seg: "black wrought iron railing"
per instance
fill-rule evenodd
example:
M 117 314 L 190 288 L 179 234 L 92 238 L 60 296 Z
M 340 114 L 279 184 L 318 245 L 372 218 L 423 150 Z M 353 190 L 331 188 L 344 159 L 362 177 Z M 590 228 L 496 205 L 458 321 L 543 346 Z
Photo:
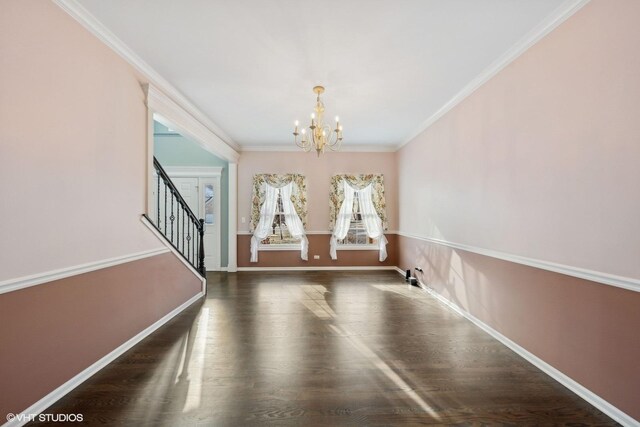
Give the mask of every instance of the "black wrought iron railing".
M 207 277 L 204 262 L 204 220 L 198 218 L 192 211 L 156 158 L 154 157 L 154 167 L 156 171 L 157 179 L 155 191 L 155 212 L 151 218 L 146 217 L 171 244 L 202 276 Z

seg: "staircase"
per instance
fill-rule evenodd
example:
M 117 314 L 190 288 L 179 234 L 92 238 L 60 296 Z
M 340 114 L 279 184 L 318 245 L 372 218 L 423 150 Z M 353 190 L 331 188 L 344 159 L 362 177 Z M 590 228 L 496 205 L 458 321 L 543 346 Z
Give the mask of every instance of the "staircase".
M 173 247 L 202 277 L 206 279 L 206 271 L 204 263 L 204 220 L 199 218 L 194 214 L 156 158 L 153 162 L 157 178 L 155 193 L 155 204 L 153 218 L 144 215 L 147 219 L 166 239 Z

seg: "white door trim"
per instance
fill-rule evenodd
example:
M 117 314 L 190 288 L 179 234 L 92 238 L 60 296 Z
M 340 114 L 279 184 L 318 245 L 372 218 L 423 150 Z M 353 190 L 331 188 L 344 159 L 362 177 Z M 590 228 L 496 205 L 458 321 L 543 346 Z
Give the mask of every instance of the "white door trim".
M 215 211 L 215 218 L 214 228 L 217 241 L 215 242 L 218 250 L 218 256 L 214 266 L 207 271 L 219 271 L 221 268 L 221 229 L 220 225 L 221 213 L 220 209 L 221 201 L 220 193 L 221 185 L 221 176 L 223 167 L 203 167 L 181 166 L 169 166 L 164 168 L 170 178 L 194 178 L 198 179 L 198 212 L 194 212 L 198 218 L 204 218 L 204 186 L 212 181 L 212 177 L 215 181 L 214 186 L 214 195 L 215 201 L 214 205 Z
M 198 178 L 203 177 L 221 177 L 224 167 L 204 167 L 196 166 L 198 167 L 190 166 L 168 166 L 164 168 L 165 170 L 170 177 L 194 177 Z
M 237 182 L 237 168 L 238 164 L 229 162 L 229 185 L 228 202 L 229 208 L 228 229 L 228 263 L 227 272 L 234 272 L 238 271 L 237 262 Z

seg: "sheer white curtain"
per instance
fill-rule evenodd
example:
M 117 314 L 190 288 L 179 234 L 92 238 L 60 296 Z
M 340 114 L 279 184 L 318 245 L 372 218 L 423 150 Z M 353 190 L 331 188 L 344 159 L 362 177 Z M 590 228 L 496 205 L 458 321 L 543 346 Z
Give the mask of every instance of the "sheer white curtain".
M 277 188 L 265 183 L 265 200 L 260 209 L 260 219 L 251 239 L 251 262 L 258 262 L 258 248 L 259 242 L 268 236 L 273 223 L 279 191 Z
M 379 251 L 379 261 L 384 261 L 387 257 L 386 245 L 388 242 L 383 233 L 383 224 L 375 209 L 372 198 L 372 184 L 367 185 L 364 189 L 354 189 L 343 179 L 344 199 L 336 219 L 334 231 L 330 243 L 330 255 L 333 260 L 337 259 L 337 241 L 346 238 L 349 229 L 352 217 L 354 194 L 358 195 L 360 210 L 368 237 L 372 239 L 378 239 Z
M 291 197 L 293 189 L 293 182 L 289 183 L 280 189 L 283 205 L 283 209 L 285 217 L 285 222 L 292 237 L 301 239 L 301 257 L 304 261 L 308 260 L 308 239 L 307 239 L 302 221 L 295 210 L 294 204 L 291 200 Z
M 301 219 L 295 210 L 291 197 L 293 190 L 293 181 L 280 188 L 275 187 L 265 182 L 265 200 L 260 209 L 260 219 L 251 239 L 251 255 L 250 262 L 258 262 L 258 251 L 259 243 L 269 235 L 273 224 L 278 197 L 281 194 L 283 205 L 283 209 L 285 217 L 285 223 L 292 237 L 301 239 L 301 258 L 308 261 L 308 240 L 305 233 L 303 224 Z
M 378 239 L 379 251 L 379 260 L 380 262 L 384 261 L 387 257 L 386 245 L 388 241 L 384 235 L 382 221 L 375 209 L 372 198 L 372 184 L 370 184 L 362 190 L 357 190 L 360 206 L 360 210 L 367 233 L 368 237 L 372 239 Z
M 343 179 L 342 183 L 344 191 L 344 200 L 341 206 L 336 219 L 333 234 L 330 240 L 330 255 L 333 260 L 337 260 L 337 240 L 341 240 L 346 237 L 349 229 L 352 217 L 353 206 L 355 190 Z

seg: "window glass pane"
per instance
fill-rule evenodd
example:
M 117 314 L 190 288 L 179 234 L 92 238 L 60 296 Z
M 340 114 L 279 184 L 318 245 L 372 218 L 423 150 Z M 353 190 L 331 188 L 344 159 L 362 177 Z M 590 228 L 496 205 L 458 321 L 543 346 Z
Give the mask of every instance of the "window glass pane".
M 346 238 L 339 242 L 340 244 L 351 245 L 361 245 L 374 244 L 377 240 L 368 238 L 359 205 L 358 195 L 355 194 L 351 221 L 349 230 Z
M 204 191 L 205 202 L 204 206 L 205 216 L 205 224 L 214 224 L 214 191 L 213 184 L 205 184 Z
M 276 204 L 276 209 L 270 235 L 261 241 L 261 244 L 269 245 L 278 244 L 296 244 L 300 243 L 300 239 L 293 238 L 290 234 L 286 222 L 286 218 L 284 213 L 283 202 L 280 194 Z

